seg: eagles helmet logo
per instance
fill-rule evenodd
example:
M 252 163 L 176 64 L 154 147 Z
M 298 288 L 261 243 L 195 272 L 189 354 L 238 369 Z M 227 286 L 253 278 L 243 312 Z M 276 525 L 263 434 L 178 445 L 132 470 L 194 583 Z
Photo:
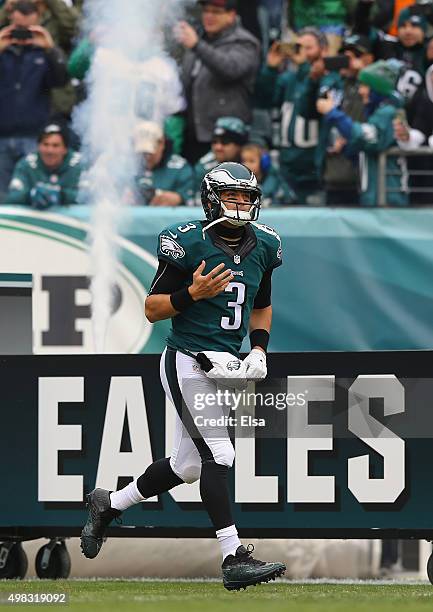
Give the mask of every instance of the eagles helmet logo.
M 233 225 L 242 225 L 257 220 L 261 206 L 262 192 L 258 184 L 256 176 L 244 165 L 233 162 L 223 162 L 207 173 L 203 179 L 201 186 L 201 199 L 207 220 L 211 222 L 203 231 L 226 219 Z M 241 191 L 249 195 L 249 210 L 241 210 L 236 200 L 229 201 L 222 198 L 222 191 Z
M 170 237 L 165 235 L 161 235 L 160 240 L 160 249 L 163 254 L 171 257 L 176 260 L 185 257 L 185 251 L 181 245 L 177 241 Z
M 241 366 L 241 362 L 238 360 L 235 360 L 228 362 L 226 368 L 227 366 L 227 370 L 232 371 L 239 370 Z

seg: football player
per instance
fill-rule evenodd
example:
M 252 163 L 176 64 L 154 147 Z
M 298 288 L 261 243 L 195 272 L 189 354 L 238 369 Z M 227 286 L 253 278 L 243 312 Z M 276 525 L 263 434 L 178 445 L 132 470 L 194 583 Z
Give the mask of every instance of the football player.
M 224 586 L 231 591 L 274 579 L 285 572 L 285 564 L 259 561 L 252 556 L 253 546 L 244 547 L 240 542 L 232 514 L 227 478 L 235 453 L 226 427 L 209 426 L 195 418 L 195 397 L 216 397 L 218 386 L 241 387 L 248 380 L 262 380 L 267 376 L 266 356 L 272 317 L 271 294 L 271 278 L 273 270 L 282 263 L 281 240 L 273 229 L 256 223 L 260 211 L 261 195 L 255 175 L 242 164 L 227 162 L 216 167 L 204 177 L 201 192 L 206 219 L 169 227 L 160 234 L 158 249 L 159 267 L 145 305 L 146 316 L 150 322 L 172 318 L 172 328 L 161 362 L 161 379 L 165 392 L 177 411 L 174 447 L 170 457 L 154 462 L 144 474 L 121 490 L 114 492 L 96 489 L 88 495 L 89 517 L 81 535 L 81 546 L 86 557 L 94 559 L 100 550 L 106 528 L 112 519 L 131 506 L 183 483 L 192 483 L 199 479 L 202 502 L 213 524 L 221 548 Z M 211 420 L 228 414 L 230 407 L 208 402 L 205 414 Z M 238 352 L 249 327 L 251 347 L 249 355 L 242 361 Z

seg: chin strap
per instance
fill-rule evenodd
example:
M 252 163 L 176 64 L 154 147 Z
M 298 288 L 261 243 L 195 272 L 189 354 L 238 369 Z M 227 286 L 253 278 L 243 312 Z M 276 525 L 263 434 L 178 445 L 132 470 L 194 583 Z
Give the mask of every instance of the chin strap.
M 218 224 L 224 221 L 227 221 L 236 227 L 241 227 L 249 223 L 251 221 L 243 220 L 239 221 L 230 219 L 230 218 L 223 216 L 213 221 L 202 229 L 202 236 L 204 241 L 205 239 L 205 232 L 213 226 Z
M 204 241 L 205 239 L 205 232 L 213 226 L 218 224 L 224 221 L 228 220 L 228 219 L 224 217 L 221 217 L 213 221 L 202 229 L 202 235 Z

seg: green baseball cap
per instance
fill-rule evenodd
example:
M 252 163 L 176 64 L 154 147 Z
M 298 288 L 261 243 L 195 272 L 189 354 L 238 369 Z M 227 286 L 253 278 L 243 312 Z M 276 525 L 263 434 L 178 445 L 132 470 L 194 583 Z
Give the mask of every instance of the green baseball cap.
M 358 78 L 359 81 L 369 86 L 372 90 L 381 95 L 386 96 L 390 96 L 396 89 L 397 83 L 405 64 L 399 60 L 393 59 L 388 60 L 380 60 L 368 66 L 360 71 Z
M 224 137 L 234 143 L 239 144 L 244 144 L 248 141 L 249 130 L 247 125 L 240 118 L 228 116 L 229 117 L 222 117 L 217 120 L 214 129 L 213 138 Z

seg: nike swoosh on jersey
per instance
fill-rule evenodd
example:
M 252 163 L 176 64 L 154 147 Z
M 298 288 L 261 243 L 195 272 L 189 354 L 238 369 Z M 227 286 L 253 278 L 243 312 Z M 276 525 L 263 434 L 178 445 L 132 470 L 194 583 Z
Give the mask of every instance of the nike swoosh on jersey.
M 169 233 L 173 239 L 177 239 L 178 237 L 178 235 L 173 233 L 169 230 Z

